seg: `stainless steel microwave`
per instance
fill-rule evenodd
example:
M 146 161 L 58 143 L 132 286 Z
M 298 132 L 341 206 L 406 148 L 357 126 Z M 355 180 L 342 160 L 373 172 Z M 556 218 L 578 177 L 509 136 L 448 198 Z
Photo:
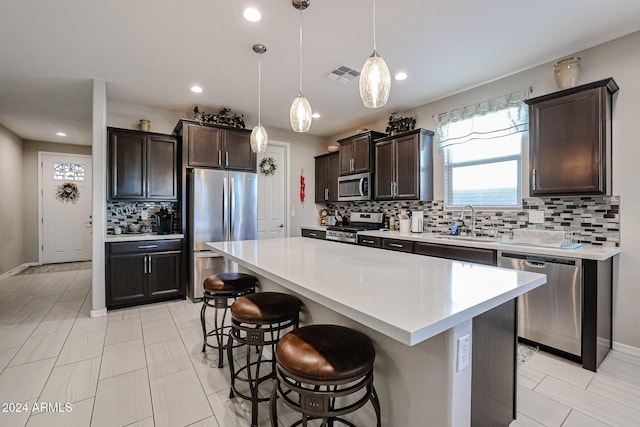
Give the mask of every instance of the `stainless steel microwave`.
M 338 177 L 338 201 L 353 201 L 372 200 L 371 173 L 362 173 L 358 174 Z

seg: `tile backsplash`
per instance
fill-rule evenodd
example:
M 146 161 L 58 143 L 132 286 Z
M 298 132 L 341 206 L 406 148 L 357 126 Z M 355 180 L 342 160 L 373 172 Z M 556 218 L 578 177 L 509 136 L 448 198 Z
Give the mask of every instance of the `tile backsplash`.
M 115 226 L 119 226 L 124 230 L 130 224 L 143 224 L 143 228 L 155 233 L 156 227 L 155 216 L 161 208 L 168 208 L 169 212 L 173 214 L 173 232 L 180 232 L 180 226 L 181 222 L 179 204 L 175 202 L 107 202 L 107 234 L 113 234 Z M 149 220 L 142 220 L 142 211 L 147 211 Z
M 619 246 L 620 238 L 619 234 L 620 226 L 619 210 L 620 202 L 619 196 L 610 196 L 606 197 L 556 198 L 523 198 L 522 208 L 510 210 L 487 210 L 477 209 L 476 220 L 476 231 L 478 235 L 495 236 L 506 239 L 511 238 L 511 230 L 518 228 L 532 228 L 546 230 L 565 231 L 574 233 L 578 242 L 606 246 Z M 372 202 L 341 202 L 329 204 L 328 207 L 331 213 L 337 210 L 348 216 L 351 211 L 382 212 L 390 216 L 398 214 L 402 208 L 413 211 L 420 210 L 424 211 L 424 232 L 448 233 L 451 222 L 459 219 L 460 209 L 446 209 L 443 201 L 402 201 Z M 544 212 L 544 223 L 536 224 L 529 222 L 529 210 L 539 210 Z M 466 225 L 470 226 L 470 211 L 466 210 Z M 462 225 L 460 220 L 457 224 Z

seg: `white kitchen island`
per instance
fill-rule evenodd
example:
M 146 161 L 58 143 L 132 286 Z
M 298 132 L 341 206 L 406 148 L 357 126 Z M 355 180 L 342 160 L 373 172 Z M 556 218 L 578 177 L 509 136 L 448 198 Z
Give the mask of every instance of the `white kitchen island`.
M 383 425 L 396 427 L 441 426 L 469 426 L 471 416 L 471 368 L 457 369 L 458 339 L 471 334 L 473 318 L 514 299 L 518 296 L 545 283 L 544 275 L 481 265 L 305 238 L 280 239 L 208 243 L 213 248 L 260 278 L 260 290 L 274 290 L 292 293 L 300 297 L 304 304 L 301 320 L 302 324 L 328 323 L 345 325 L 361 331 L 372 339 L 376 348 L 375 383 L 381 401 Z M 371 414 L 358 410 L 356 425 L 370 425 Z M 464 360 L 471 362 L 468 354 Z

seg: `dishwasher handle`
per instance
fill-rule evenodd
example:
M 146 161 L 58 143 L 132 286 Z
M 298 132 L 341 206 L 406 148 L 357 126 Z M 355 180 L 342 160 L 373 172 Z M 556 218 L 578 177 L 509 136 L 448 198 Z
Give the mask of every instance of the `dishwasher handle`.
M 547 262 L 529 260 L 525 260 L 524 262 L 526 266 L 533 268 L 538 268 L 543 269 L 547 267 Z

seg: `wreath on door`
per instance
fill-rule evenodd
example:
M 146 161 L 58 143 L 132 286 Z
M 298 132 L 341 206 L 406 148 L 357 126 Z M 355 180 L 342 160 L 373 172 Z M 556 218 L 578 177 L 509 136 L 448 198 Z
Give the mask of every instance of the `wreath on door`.
M 56 199 L 64 203 L 71 203 L 76 204 L 79 197 L 79 190 L 76 184 L 69 182 L 65 182 L 57 187 Z
M 274 175 L 277 169 L 277 166 L 275 162 L 275 159 L 271 157 L 265 157 L 260 161 L 259 166 L 260 173 L 266 176 Z

